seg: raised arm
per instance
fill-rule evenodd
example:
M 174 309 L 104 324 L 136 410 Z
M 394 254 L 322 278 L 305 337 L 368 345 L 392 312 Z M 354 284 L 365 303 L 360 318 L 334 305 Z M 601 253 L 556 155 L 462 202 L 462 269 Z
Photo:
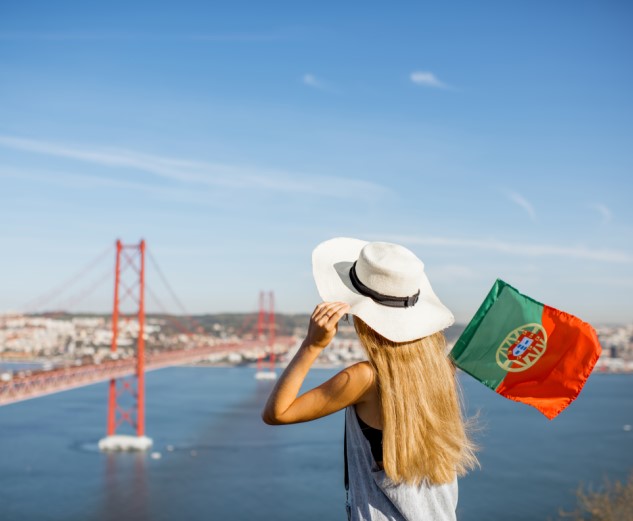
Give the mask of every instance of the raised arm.
M 342 371 L 321 385 L 297 397 L 302 384 L 310 368 L 317 357 L 330 342 L 336 333 L 339 320 L 350 309 L 348 304 L 337 302 L 323 302 L 316 307 L 311 317 L 307 335 L 300 348 L 277 382 L 262 413 L 263 422 L 273 425 L 297 423 L 309 421 L 325 416 L 363 400 L 373 382 L 373 372 L 367 363 L 363 362 L 354 365 Z

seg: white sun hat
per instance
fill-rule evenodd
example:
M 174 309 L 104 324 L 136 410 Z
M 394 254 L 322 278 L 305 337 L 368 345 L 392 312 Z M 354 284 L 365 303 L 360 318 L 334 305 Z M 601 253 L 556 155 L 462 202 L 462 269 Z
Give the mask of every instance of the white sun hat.
M 350 313 L 357 316 L 382 336 L 394 342 L 404 342 L 424 337 L 445 329 L 454 323 L 453 313 L 443 305 L 435 294 L 424 271 L 424 263 L 411 251 L 400 245 L 384 242 L 368 242 L 351 238 L 334 238 L 319 244 L 312 253 L 313 273 L 319 294 L 324 301 L 338 301 L 347 303 L 351 306 Z

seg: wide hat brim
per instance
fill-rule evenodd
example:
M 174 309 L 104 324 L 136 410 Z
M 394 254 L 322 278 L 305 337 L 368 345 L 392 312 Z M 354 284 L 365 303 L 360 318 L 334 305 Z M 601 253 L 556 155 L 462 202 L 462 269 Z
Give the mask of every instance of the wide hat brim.
M 448 308 L 443 305 L 435 294 L 424 272 L 419 282 L 420 295 L 415 305 L 407 308 L 394 308 L 380 304 L 358 292 L 351 282 L 349 272 L 352 265 L 359 257 L 360 252 L 368 242 L 351 238 L 334 238 L 319 244 L 314 250 L 312 256 L 313 274 L 319 294 L 324 301 L 340 301 L 351 305 L 350 313 L 357 316 L 382 336 L 394 342 L 405 342 L 428 336 L 448 327 L 454 323 L 454 317 Z

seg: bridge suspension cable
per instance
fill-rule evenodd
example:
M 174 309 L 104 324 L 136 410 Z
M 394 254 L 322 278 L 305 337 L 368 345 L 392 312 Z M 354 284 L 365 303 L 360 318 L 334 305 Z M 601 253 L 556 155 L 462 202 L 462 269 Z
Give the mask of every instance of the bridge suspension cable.
M 112 249 L 111 244 L 80 269 L 57 286 L 34 298 L 24 304 L 23 309 L 26 313 L 33 312 L 39 310 L 43 310 L 44 307 L 74 286 L 88 274 L 90 273 L 106 259 L 110 257 Z M 108 273 L 111 274 L 111 269 Z
M 67 298 L 59 307 L 59 312 L 70 311 L 73 307 L 82 302 L 91 295 L 107 281 L 111 280 L 112 273 L 111 272 L 111 267 L 108 267 L 106 271 L 104 272 L 92 282 L 92 284 Z
M 147 252 L 151 263 L 152 264 L 164 285 L 167 289 L 174 301 L 183 313 L 184 315 L 189 316 L 189 313 L 182 302 L 178 297 L 174 290 L 162 271 L 151 251 L 149 248 Z
M 183 322 L 179 320 L 173 315 L 168 311 L 156 294 L 151 288 L 150 286 L 146 284 L 145 288 L 148 294 L 154 302 L 162 312 L 166 319 L 168 321 L 184 334 L 192 337 L 193 333 Z
M 149 260 L 167 291 L 183 315 L 183 316 L 188 318 L 192 326 L 204 331 L 204 327 L 193 316 L 186 308 L 176 293 L 149 248 L 147 251 Z M 177 319 L 173 318 L 173 314 L 168 313 L 165 306 L 160 301 L 157 297 L 155 292 L 152 292 L 148 286 L 147 288 L 149 293 L 166 315 L 171 315 L 174 321 L 179 322 L 189 335 L 193 334 L 190 327 L 186 327 L 182 322 Z

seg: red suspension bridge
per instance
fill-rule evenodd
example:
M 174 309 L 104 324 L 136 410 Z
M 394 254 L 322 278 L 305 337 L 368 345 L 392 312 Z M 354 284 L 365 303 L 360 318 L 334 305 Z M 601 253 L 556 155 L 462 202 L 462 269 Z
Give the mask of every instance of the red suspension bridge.
M 189 315 L 142 239 L 138 244 L 125 244 L 117 240 L 114 271 L 114 294 L 111 323 L 110 357 L 98 363 L 89 363 L 14 376 L 10 381 L 0 381 L 0 406 L 109 380 L 108 394 L 107 435 L 114 438 L 119 428 L 126 424 L 132 428 L 139 439 L 145 437 L 145 394 L 144 371 L 193 362 L 209 356 L 250 351 L 259 353 L 257 375 L 268 374 L 264 378 L 274 377 L 275 351 L 285 351 L 295 342 L 295 338 L 276 335 L 273 292 L 260 293 L 257 323 L 251 335 L 239 335 L 229 341 L 200 334 L 205 329 L 192 318 L 185 325 L 185 320 L 169 313 L 146 281 L 146 258 L 149 258 L 159 278 L 184 316 Z M 145 296 L 147 292 L 168 322 L 188 340 L 176 348 L 146 350 Z M 112 255 L 110 248 L 69 280 L 31 303 L 30 309 L 40 308 L 65 290 L 75 285 L 79 279 L 92 272 L 105 255 Z M 111 267 L 89 285 L 64 302 L 65 310 L 82 301 L 111 278 Z M 134 357 L 126 358 L 118 357 L 122 328 L 135 339 Z M 270 368 L 267 372 L 263 370 L 264 356 L 269 356 Z M 241 333 L 245 332 L 249 322 L 245 320 Z

